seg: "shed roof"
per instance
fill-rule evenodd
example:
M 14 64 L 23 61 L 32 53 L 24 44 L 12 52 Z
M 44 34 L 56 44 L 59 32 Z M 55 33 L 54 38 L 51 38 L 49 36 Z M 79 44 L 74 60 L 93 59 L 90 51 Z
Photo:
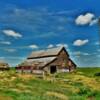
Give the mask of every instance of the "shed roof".
M 58 53 L 65 47 L 55 47 L 57 48 L 53 48 L 44 50 L 34 51 L 29 55 L 28 59 L 34 58 L 38 58 L 45 57 L 54 56 L 58 55 Z
M 9 67 L 8 63 L 5 62 L 0 60 L 0 68 L 8 68 Z
M 37 64 L 38 67 L 42 67 L 54 60 L 57 58 L 55 57 L 46 57 L 44 58 L 40 58 L 32 59 L 28 59 L 21 64 L 20 66 L 36 66 Z

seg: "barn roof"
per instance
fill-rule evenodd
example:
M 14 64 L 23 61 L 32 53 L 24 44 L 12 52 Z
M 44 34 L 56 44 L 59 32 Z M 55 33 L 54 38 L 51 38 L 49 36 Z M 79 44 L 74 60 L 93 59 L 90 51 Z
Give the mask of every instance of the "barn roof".
M 28 59 L 24 62 L 20 65 L 22 66 L 36 66 L 37 64 L 38 67 L 42 67 L 56 59 L 56 57 L 46 57 L 44 58 L 40 58 L 32 59 Z
M 57 48 L 52 48 L 44 50 L 34 51 L 29 55 L 28 59 L 35 58 L 48 57 L 53 56 L 57 56 L 59 52 L 63 49 L 65 48 L 63 47 L 55 47 Z
M 8 68 L 9 67 L 8 63 L 4 62 L 5 61 L 0 60 L 0 68 Z

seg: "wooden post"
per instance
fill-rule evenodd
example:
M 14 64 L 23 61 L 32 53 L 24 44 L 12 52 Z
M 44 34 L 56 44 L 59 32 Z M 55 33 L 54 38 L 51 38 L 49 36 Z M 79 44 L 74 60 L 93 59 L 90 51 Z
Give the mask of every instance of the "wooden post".
M 45 81 L 45 72 L 43 70 L 43 78 Z

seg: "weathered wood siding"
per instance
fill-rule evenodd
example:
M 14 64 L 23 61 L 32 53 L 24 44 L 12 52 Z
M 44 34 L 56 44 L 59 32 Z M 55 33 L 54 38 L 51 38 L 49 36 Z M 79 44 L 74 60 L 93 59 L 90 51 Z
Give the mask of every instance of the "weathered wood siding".
M 50 66 L 51 66 L 55 65 L 57 68 L 57 70 L 64 69 L 68 69 L 68 58 L 69 58 L 65 51 L 66 50 L 62 50 L 57 57 L 57 59 L 46 66 L 44 69 L 45 70 L 50 72 Z

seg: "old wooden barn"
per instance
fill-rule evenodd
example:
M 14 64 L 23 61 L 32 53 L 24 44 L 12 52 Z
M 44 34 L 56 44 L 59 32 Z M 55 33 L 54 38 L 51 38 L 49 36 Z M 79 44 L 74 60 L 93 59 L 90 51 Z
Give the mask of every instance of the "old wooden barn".
M 38 73 L 45 72 L 53 74 L 53 73 L 60 72 L 70 72 L 75 70 L 76 69 L 76 65 L 71 59 L 68 53 L 64 47 L 58 47 L 54 48 L 44 50 L 34 51 L 33 51 L 27 59 L 22 63 L 17 66 L 16 69 L 18 72 L 25 72 Z

